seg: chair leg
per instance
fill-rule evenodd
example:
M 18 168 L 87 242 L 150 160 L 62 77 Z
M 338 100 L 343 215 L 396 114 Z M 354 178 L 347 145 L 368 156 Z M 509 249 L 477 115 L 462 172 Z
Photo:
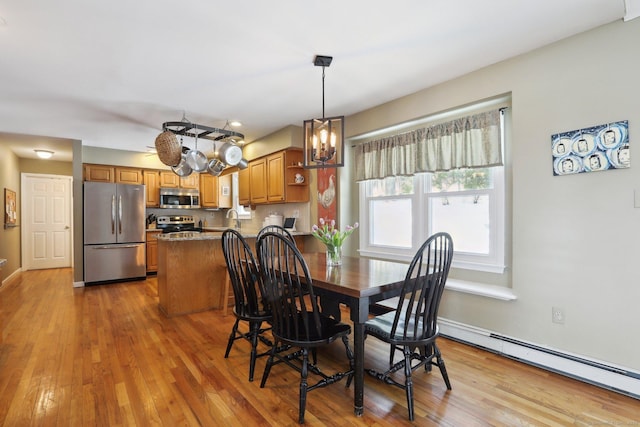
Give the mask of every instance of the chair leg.
M 404 350 L 405 364 L 404 362 L 405 385 L 406 396 L 408 409 L 409 420 L 414 421 L 413 393 L 412 373 L 411 364 L 411 352 L 409 348 L 405 346 Z
M 249 382 L 253 381 L 256 360 L 257 358 L 257 350 L 259 330 L 262 322 L 251 322 L 250 327 L 251 349 L 250 357 L 249 378 Z
M 395 350 L 395 345 L 391 344 L 390 347 L 390 354 L 389 363 L 389 367 L 391 367 L 395 364 L 393 363 Z
M 448 375 L 446 370 L 445 363 L 441 355 L 441 353 L 439 349 L 435 343 L 433 345 L 434 353 L 436 357 L 437 363 L 448 390 L 452 389 Z
M 306 402 L 308 383 L 307 384 L 309 358 L 308 357 L 308 351 L 305 347 L 302 350 L 303 361 L 302 359 L 301 376 L 300 386 L 299 409 L 299 423 L 302 424 L 304 423 L 304 417 L 306 406 Z
M 346 387 L 347 389 L 350 385 L 354 376 L 354 364 L 355 364 L 354 360 L 354 356 L 353 352 L 349 346 L 348 337 L 343 335 L 342 340 L 345 346 L 347 358 L 348 358 L 350 367 L 350 372 L 348 375 L 346 383 Z
M 232 329 L 228 342 L 224 358 L 228 358 L 228 356 L 235 340 L 239 323 L 239 319 L 237 317 L 236 320 Z
M 273 346 L 270 352 L 270 354 L 267 360 L 263 374 L 260 386 L 260 388 L 264 388 L 271 369 L 277 349 L 278 345 L 278 341 L 275 341 Z

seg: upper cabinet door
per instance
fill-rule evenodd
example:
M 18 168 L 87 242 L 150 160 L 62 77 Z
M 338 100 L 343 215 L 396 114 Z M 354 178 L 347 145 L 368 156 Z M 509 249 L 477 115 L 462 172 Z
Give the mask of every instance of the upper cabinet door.
M 267 203 L 267 178 L 266 159 L 262 158 L 251 162 L 249 165 L 250 177 L 251 204 Z
M 213 176 L 207 173 L 201 173 L 200 176 L 200 203 L 202 207 L 214 208 L 218 207 L 218 177 Z
M 200 174 L 195 172 L 193 173 L 187 177 L 180 178 L 180 187 L 183 188 L 195 189 L 199 189 L 200 180 L 199 179 Z
M 267 157 L 267 169 L 268 173 L 267 186 L 267 198 L 268 202 L 281 202 L 285 200 L 284 171 L 284 153 L 280 153 L 274 154 Z
M 115 181 L 115 168 L 112 166 L 102 165 L 84 164 L 84 180 L 87 181 L 99 182 L 114 183 Z
M 178 188 L 180 185 L 180 180 L 179 176 L 172 171 L 160 171 L 160 188 Z
M 130 184 L 134 184 L 138 185 L 143 184 L 143 180 L 142 169 L 137 168 L 133 168 L 115 167 L 115 182 L 118 183 Z
M 144 170 L 143 173 L 143 181 L 145 185 L 146 195 L 146 207 L 159 207 L 159 171 L 153 170 Z
M 238 172 L 238 193 L 239 204 L 245 206 L 249 205 L 251 201 L 250 197 L 251 193 L 250 188 L 250 169 L 246 168 Z

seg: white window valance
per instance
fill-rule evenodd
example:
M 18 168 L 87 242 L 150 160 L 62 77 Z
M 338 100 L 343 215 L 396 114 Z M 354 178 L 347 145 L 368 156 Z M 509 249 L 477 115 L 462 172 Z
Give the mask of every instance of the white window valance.
M 453 169 L 498 166 L 503 164 L 500 121 L 500 110 L 496 109 L 456 119 L 424 128 L 359 144 L 355 148 L 356 181 L 379 179 L 391 176 L 405 176 L 425 172 L 447 171 Z

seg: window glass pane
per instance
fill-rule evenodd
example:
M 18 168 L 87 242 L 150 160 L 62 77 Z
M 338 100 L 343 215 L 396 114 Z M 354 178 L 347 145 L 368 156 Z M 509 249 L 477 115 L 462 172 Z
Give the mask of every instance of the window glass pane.
M 455 252 L 462 252 L 489 255 L 490 245 L 490 220 L 489 197 L 485 195 L 434 197 L 430 199 L 431 214 L 431 233 L 442 231 L 448 232 L 452 236 Z
M 432 174 L 430 181 L 431 185 L 431 192 L 454 192 L 458 191 L 486 189 L 493 188 L 492 170 L 488 168 L 482 168 L 478 169 L 462 169 L 445 172 L 439 172 Z
M 370 244 L 376 246 L 385 246 L 403 248 L 412 248 L 412 218 L 411 199 L 396 199 L 370 200 Z
M 368 195 L 372 197 L 390 196 L 397 195 L 404 195 L 413 194 L 414 190 L 414 184 L 413 177 L 389 177 L 384 179 L 368 181 Z

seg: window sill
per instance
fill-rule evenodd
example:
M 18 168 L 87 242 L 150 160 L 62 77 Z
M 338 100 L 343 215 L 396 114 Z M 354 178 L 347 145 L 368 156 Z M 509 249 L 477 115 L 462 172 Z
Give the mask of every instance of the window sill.
M 445 286 L 445 290 L 459 292 L 507 301 L 512 301 L 517 299 L 517 297 L 510 289 L 498 286 L 482 284 L 477 282 L 472 282 L 454 279 L 447 279 Z M 384 311 L 395 310 L 398 304 L 398 297 L 388 299 L 378 302 L 374 305 Z
M 454 258 L 450 267 L 461 269 L 500 274 L 504 274 L 506 267 L 503 265 L 495 265 L 487 263 L 480 263 L 465 261 L 460 261 L 456 259 L 456 255 L 454 253 Z M 408 251 L 405 253 L 392 252 L 376 251 L 365 249 L 360 249 L 359 252 L 360 256 L 385 260 L 396 261 L 403 262 L 409 264 L 415 255 L 415 252 Z M 469 282 L 480 286 L 486 286 L 479 283 Z
M 501 286 L 490 285 L 448 278 L 445 287 L 446 290 L 459 292 L 507 301 L 517 300 L 517 297 L 510 288 L 506 288 Z

